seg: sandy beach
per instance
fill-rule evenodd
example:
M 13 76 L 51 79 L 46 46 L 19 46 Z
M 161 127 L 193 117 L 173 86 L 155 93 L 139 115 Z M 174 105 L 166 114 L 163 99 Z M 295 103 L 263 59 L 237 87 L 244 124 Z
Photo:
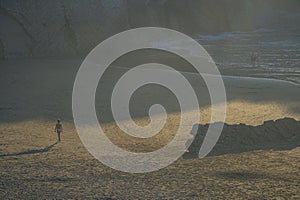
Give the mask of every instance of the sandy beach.
M 196 155 L 201 143 L 202 134 L 210 121 L 210 112 L 209 97 L 200 76 L 190 72 L 183 73 L 195 89 L 200 100 L 200 109 L 201 119 L 201 129 L 190 148 L 190 152 L 185 154 L 173 164 L 158 171 L 142 174 L 132 174 L 120 172 L 107 167 L 90 155 L 81 142 L 76 131 L 72 118 L 72 89 L 75 76 L 81 60 L 41 60 L 2 61 L 0 67 L 0 86 L 1 90 L 0 109 L 0 171 L 1 175 L 0 194 L 1 199 L 63 199 L 84 199 L 88 198 L 107 199 L 170 199 L 174 198 L 209 199 L 299 199 L 300 175 L 300 86 L 294 83 L 272 79 L 223 76 L 227 97 L 227 109 L 225 125 L 219 141 L 209 156 L 199 160 Z M 114 82 L 119 75 L 125 72 L 125 68 L 113 68 L 100 82 L 96 100 L 100 102 L 96 108 L 102 126 L 109 138 L 116 144 L 125 149 L 136 152 L 147 152 L 164 146 L 175 135 L 180 113 L 171 98 L 172 94 L 159 89 L 148 88 L 136 94 L 137 100 L 132 102 L 136 105 L 142 104 L 135 111 L 134 120 L 139 124 L 150 123 L 143 105 L 154 103 L 150 97 L 157 93 L 156 100 L 161 101 L 168 106 L 168 121 L 163 130 L 151 139 L 139 139 L 126 135 L 117 127 L 108 111 L 109 103 L 104 94 L 108 94 L 111 90 Z M 64 128 L 61 144 L 56 142 L 57 138 L 54 128 L 57 118 L 61 118 Z
M 42 1 L 34 0 L 0 0 L 0 199 L 101 199 L 105 200 L 140 199 L 241 199 L 300 200 L 300 0 L 265 0 L 261 1 L 239 0 L 94 0 L 90 1 L 78 0 L 71 1 L 63 0 Z

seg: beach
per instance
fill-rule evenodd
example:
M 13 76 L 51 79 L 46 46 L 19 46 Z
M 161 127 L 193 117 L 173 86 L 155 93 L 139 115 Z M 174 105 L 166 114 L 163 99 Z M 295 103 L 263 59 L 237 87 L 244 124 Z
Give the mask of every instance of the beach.
M 25 59 L 19 60 L 0 61 L 0 86 L 1 90 L 0 109 L 0 160 L 1 176 L 0 197 L 4 199 L 12 198 L 19 199 L 37 198 L 42 199 L 82 198 L 113 199 L 160 199 L 184 198 L 193 199 L 294 199 L 299 199 L 300 175 L 300 85 L 283 80 L 226 75 L 222 76 L 226 90 L 227 100 L 226 104 L 227 108 L 225 124 L 221 137 L 211 154 L 201 160 L 197 156 L 201 138 L 196 138 L 189 151 L 170 166 L 157 171 L 143 174 L 133 174 L 116 171 L 104 165 L 90 154 L 81 142 L 75 128 L 72 115 L 72 92 L 74 80 L 81 61 L 73 59 Z M 122 133 L 113 120 L 109 110 L 109 101 L 107 97 L 118 77 L 129 69 L 120 67 L 114 67 L 100 80 L 96 97 L 96 111 L 103 129 L 114 144 L 133 152 L 148 152 L 160 148 L 169 142 L 176 133 L 180 112 L 171 94 L 160 88 L 147 87 L 136 94 L 137 100 L 132 102 L 137 107 L 133 116 L 136 124 L 145 124 L 149 123 L 147 106 L 157 101 L 168 107 L 168 119 L 165 127 L 158 135 L 148 139 L 135 138 Z M 199 123 L 204 131 L 208 124 L 216 122 L 210 120 L 211 115 L 209 95 L 199 74 L 188 71 L 183 73 L 194 88 L 199 100 L 200 109 L 192 112 L 200 112 L 201 118 Z M 57 118 L 62 120 L 63 125 L 62 142 L 58 143 L 54 129 Z

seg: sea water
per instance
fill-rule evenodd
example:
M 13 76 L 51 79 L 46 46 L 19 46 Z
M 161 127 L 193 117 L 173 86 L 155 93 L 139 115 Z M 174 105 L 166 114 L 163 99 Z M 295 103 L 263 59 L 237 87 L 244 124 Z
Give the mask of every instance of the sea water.
M 269 77 L 293 81 L 293 82 L 300 83 L 300 27 L 292 26 L 288 27 L 272 28 L 267 29 L 261 28 L 254 31 L 244 32 L 226 32 L 215 35 L 199 35 L 195 38 L 210 54 L 221 70 L 228 69 L 232 71 L 244 71 L 243 75 Z M 258 59 L 255 65 L 251 62 L 251 55 L 254 53 L 258 55 Z

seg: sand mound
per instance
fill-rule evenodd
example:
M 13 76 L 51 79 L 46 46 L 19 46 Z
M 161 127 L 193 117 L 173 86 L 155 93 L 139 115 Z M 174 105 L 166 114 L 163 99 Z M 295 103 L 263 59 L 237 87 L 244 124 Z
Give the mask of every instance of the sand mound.
M 268 149 L 279 150 L 289 150 L 294 148 L 300 145 L 300 121 L 290 118 L 284 118 L 282 119 L 266 121 L 262 125 L 254 126 L 242 124 L 233 125 L 225 124 L 223 131 L 216 145 L 209 155 L 219 155 L 244 152 L 256 150 L 264 150 Z M 194 157 L 197 156 L 200 147 L 203 141 L 205 135 L 208 128 L 208 124 L 204 125 L 199 125 L 199 129 L 195 139 L 189 149 L 190 152 L 185 156 L 189 157 L 190 156 Z

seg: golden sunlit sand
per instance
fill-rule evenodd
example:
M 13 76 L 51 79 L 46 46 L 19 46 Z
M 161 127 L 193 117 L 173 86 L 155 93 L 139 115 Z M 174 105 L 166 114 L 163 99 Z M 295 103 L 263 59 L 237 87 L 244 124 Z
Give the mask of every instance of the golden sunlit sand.
M 286 82 L 273 80 L 224 77 L 228 101 L 224 131 L 212 154 L 202 159 L 194 155 L 200 147 L 198 142 L 192 143 L 191 152 L 186 154 L 171 165 L 158 171 L 142 174 L 132 174 L 120 172 L 107 167 L 91 156 L 82 144 L 77 134 L 72 120 L 71 105 L 72 79 L 74 79 L 76 70 L 69 67 L 73 65 L 75 61 L 58 61 L 38 62 L 26 61 L 26 66 L 19 68 L 20 63 L 8 64 L 1 69 L 1 90 L 5 91 L 1 103 L 0 143 L 1 176 L 0 197 L 5 198 L 27 199 L 36 198 L 42 199 L 81 198 L 116 199 L 138 198 L 146 199 L 157 198 L 246 199 L 244 198 L 263 199 L 276 198 L 299 199 L 300 175 L 300 109 L 300 86 Z M 175 109 L 168 116 L 166 127 L 156 136 L 150 139 L 142 140 L 123 134 L 117 127 L 114 122 L 107 121 L 102 123 L 102 127 L 113 142 L 118 145 L 131 151 L 142 152 L 152 151 L 165 145 L 176 132 L 180 112 Z M 210 123 L 210 107 L 205 101 L 200 106 L 201 119 L 200 124 L 205 128 L 205 124 Z M 56 143 L 57 137 L 54 131 L 55 122 L 58 117 L 62 118 L 64 130 L 61 143 Z M 138 124 L 146 124 L 150 122 L 147 116 L 141 116 L 134 119 Z M 186 74 L 192 84 L 196 84 L 198 75 Z M 70 73 L 60 73 L 60 66 L 66 66 Z M 105 113 L 105 107 L 100 106 L 98 114 Z M 104 89 L 111 84 L 104 81 Z M 56 68 L 52 69 L 46 66 L 54 64 Z M 3 89 L 11 86 L 11 90 Z M 148 99 L 144 99 L 141 103 L 145 103 Z M 251 137 L 255 135 L 264 138 Z

